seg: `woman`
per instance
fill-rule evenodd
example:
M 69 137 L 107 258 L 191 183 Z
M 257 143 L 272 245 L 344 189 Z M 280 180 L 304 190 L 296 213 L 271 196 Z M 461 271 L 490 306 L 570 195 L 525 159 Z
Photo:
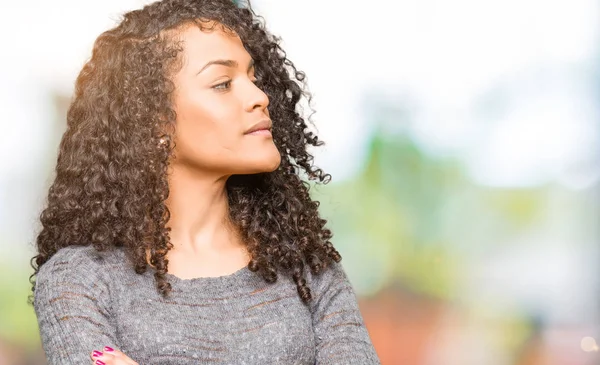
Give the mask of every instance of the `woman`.
M 306 147 L 323 145 L 296 109 L 302 96 L 309 95 L 302 90 L 304 76 L 285 56 L 276 39 L 266 31 L 250 7 L 239 7 L 229 0 L 164 0 L 125 14 L 120 25 L 101 34 L 94 44 L 92 56 L 79 74 L 67 118 L 68 127 L 61 141 L 54 182 L 49 189 L 47 206 L 41 214 L 42 229 L 37 239 L 37 254 L 33 259 L 32 294 L 44 350 L 50 364 L 199 364 L 379 364 L 337 250 L 330 243 L 331 234 L 318 214 L 318 202 L 309 198 L 309 185 L 299 177 L 301 169 L 309 179 L 326 183 L 330 176 L 314 166 Z

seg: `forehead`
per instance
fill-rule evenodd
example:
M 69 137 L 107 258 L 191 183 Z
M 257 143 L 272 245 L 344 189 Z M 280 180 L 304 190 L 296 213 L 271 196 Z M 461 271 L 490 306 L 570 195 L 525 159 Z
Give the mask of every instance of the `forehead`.
M 182 42 L 184 57 L 187 65 L 196 68 L 203 65 L 209 61 L 217 59 L 232 59 L 242 61 L 249 56 L 239 36 L 233 32 L 223 30 L 221 26 L 211 27 L 208 29 L 201 29 L 195 25 L 191 25 L 184 28 L 181 32 L 178 37 Z

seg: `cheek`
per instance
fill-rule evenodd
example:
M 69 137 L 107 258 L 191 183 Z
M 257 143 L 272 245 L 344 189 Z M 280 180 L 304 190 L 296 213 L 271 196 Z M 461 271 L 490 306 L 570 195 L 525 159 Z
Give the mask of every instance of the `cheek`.
M 232 108 L 220 103 L 214 101 L 204 101 L 202 104 L 198 101 L 194 103 L 183 103 L 178 112 L 176 137 L 177 139 L 177 150 L 179 151 L 180 157 L 184 157 L 203 160 L 208 159 L 212 160 L 217 159 L 221 159 L 234 150 L 239 147 L 241 135 L 240 126 L 236 124 L 236 117 L 232 112 Z M 206 105 L 211 102 L 211 105 Z

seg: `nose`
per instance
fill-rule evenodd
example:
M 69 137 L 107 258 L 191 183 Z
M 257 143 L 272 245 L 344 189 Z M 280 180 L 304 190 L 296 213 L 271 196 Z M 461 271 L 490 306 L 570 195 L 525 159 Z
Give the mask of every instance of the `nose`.
M 250 112 L 257 108 L 266 110 L 269 104 L 269 99 L 266 93 L 262 90 L 255 84 L 249 80 L 250 85 L 248 89 L 247 110 Z

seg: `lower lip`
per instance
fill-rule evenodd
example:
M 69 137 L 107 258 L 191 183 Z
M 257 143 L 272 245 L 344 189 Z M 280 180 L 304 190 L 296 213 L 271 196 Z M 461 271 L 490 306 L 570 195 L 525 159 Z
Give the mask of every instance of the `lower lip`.
M 264 130 L 258 130 L 247 134 L 249 135 L 266 136 L 272 136 L 271 131 L 266 129 L 262 129 Z

